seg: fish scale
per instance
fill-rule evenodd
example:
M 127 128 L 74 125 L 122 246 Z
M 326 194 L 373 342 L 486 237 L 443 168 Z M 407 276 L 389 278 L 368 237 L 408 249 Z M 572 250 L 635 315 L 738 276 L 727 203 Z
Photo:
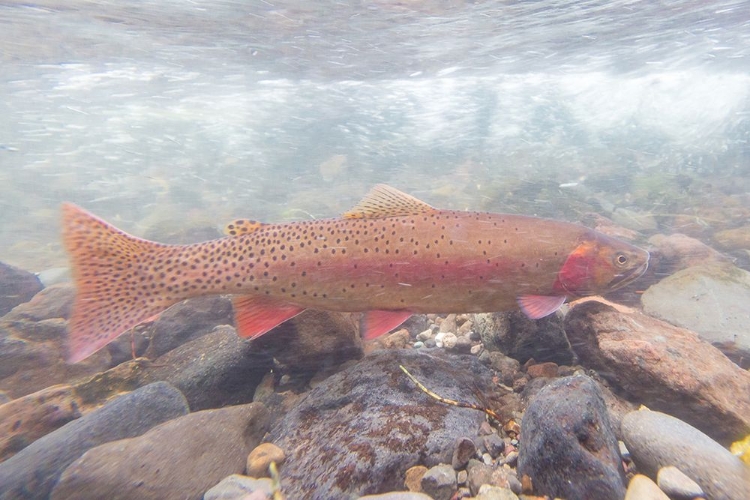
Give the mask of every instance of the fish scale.
M 566 298 L 605 292 L 631 281 L 645 270 L 649 253 L 579 225 L 524 216 L 441 210 L 388 186 L 379 185 L 342 218 L 275 224 L 239 220 L 227 225 L 228 237 L 190 245 L 164 245 L 130 236 L 72 204 L 63 206 L 63 239 L 72 261 L 73 274 L 78 289 L 70 324 L 70 360 L 74 362 L 89 356 L 128 329 L 186 298 L 214 294 L 233 294 L 238 334 L 253 339 L 306 309 L 353 312 L 365 312 L 364 335 L 370 339 L 389 330 L 414 313 L 487 312 L 521 308 L 532 318 L 552 313 Z

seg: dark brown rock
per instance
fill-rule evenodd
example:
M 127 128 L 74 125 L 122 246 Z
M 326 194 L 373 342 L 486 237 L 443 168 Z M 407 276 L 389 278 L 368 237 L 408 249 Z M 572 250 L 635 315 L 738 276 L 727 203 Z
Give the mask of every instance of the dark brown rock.
M 362 342 L 359 336 L 359 315 L 313 310 L 306 310 L 301 314 L 282 324 L 253 342 L 253 347 L 256 352 L 263 353 L 278 360 L 286 371 L 307 381 L 319 370 L 326 370 L 352 359 L 360 359 L 363 354 Z
M 244 405 L 192 413 L 157 426 L 140 436 L 104 444 L 90 450 L 68 467 L 61 476 L 51 495 L 52 500 L 79 499 L 83 490 L 89 498 L 148 500 L 192 499 L 200 500 L 208 489 L 230 474 L 240 474 L 244 471 L 248 454 L 260 442 L 267 429 L 270 414 L 261 403 Z
M 2 290 L 2 294 L 0 294 L 0 316 L 2 316 L 18 305 L 28 301 L 43 288 L 41 283 L 36 275 L 1 262 L 0 263 L 0 290 Z
M 479 314 L 474 315 L 474 328 L 479 334 L 486 349 L 493 351 L 500 351 L 523 364 L 532 357 L 538 362 L 551 361 L 560 364 L 573 364 L 573 354 L 564 332 L 562 316 L 557 313 L 538 320 L 530 320 L 520 311 L 510 312 Z
M 567 315 L 565 325 L 568 336 L 583 365 L 596 370 L 613 385 L 625 390 L 634 398 L 652 409 L 667 412 L 691 424 L 722 443 L 727 443 L 750 432 L 750 373 L 739 368 L 717 349 L 694 333 L 639 313 L 623 314 L 606 305 L 596 302 L 587 302 L 576 306 Z
M 530 377 L 535 378 L 542 377 L 553 378 L 557 376 L 558 369 L 558 365 L 553 362 L 546 362 L 542 363 L 534 364 L 527 368 L 526 372 Z
M 522 444 L 518 458 L 518 474 L 530 476 L 536 493 L 560 498 L 595 498 L 599 500 L 622 500 L 625 494 L 625 477 L 621 462 L 617 440 L 610 422 L 604 402 L 594 381 L 585 376 L 573 376 L 556 380 L 543 388 L 529 404 L 522 421 Z

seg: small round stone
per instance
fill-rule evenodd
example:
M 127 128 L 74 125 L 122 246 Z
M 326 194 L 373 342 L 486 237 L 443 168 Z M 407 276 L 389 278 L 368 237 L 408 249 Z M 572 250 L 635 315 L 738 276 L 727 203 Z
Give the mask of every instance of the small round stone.
M 667 466 L 660 469 L 657 476 L 657 483 L 660 489 L 671 497 L 688 498 L 703 497 L 705 494 L 700 486 L 696 482 L 686 475 L 676 467 L 672 466 Z
M 637 473 L 631 480 L 626 491 L 625 500 L 669 500 L 669 497 L 663 492 L 659 488 L 651 479 L 646 476 Z
M 272 461 L 280 466 L 285 460 L 285 454 L 283 450 L 277 446 L 271 443 L 262 443 L 252 450 L 248 456 L 246 467 L 246 472 L 248 476 L 258 478 L 265 477 L 269 477 L 269 467 Z

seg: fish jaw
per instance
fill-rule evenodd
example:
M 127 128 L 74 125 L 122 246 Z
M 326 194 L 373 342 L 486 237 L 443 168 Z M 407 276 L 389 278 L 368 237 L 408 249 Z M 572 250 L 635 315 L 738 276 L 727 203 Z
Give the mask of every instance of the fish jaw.
M 580 297 L 604 294 L 625 286 L 640 277 L 647 270 L 650 256 L 647 251 L 629 244 L 602 234 L 591 231 L 583 235 L 579 244 L 569 255 L 559 272 L 554 288 L 560 292 L 573 297 Z

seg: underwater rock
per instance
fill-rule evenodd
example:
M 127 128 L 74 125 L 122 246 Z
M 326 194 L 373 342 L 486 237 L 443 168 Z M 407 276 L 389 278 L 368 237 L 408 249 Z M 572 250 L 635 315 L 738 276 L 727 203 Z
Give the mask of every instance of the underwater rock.
M 639 313 L 623 314 L 608 306 L 597 302 L 585 302 L 574 307 L 566 317 L 565 326 L 572 345 L 584 366 L 596 370 L 604 378 L 650 408 L 665 411 L 695 426 L 721 442 L 728 443 L 750 430 L 750 374 L 733 363 L 717 349 L 694 333 Z
M 92 498 L 147 500 L 191 499 L 200 500 L 205 491 L 230 474 L 240 474 L 244 469 L 248 453 L 258 444 L 267 430 L 269 418 L 268 410 L 261 403 L 250 404 L 196 412 L 168 421 L 139 436 L 107 443 L 91 449 L 65 469 L 51 495 L 52 500 L 78 499 L 83 490 Z
M 648 288 L 642 297 L 644 312 L 655 317 L 697 333 L 705 340 L 712 343 L 744 368 L 750 368 L 750 272 L 727 264 L 715 264 L 689 267 L 670 276 Z
M 252 342 L 254 351 L 265 354 L 278 360 L 290 374 L 303 376 L 309 380 L 319 370 L 329 370 L 349 360 L 362 358 L 363 348 L 358 326 L 359 315 L 315 310 L 306 310 L 300 314 Z
M 542 363 L 537 363 L 527 366 L 526 373 L 532 378 L 537 378 L 541 377 L 552 378 L 556 377 L 558 372 L 558 365 L 553 362 L 546 362 Z
M 473 322 L 475 331 L 479 334 L 486 349 L 492 351 L 500 351 L 523 364 L 532 357 L 538 362 L 549 361 L 564 365 L 570 365 L 573 361 L 573 354 L 564 332 L 562 315 L 554 314 L 538 320 L 530 320 L 520 311 L 509 312 L 475 314 Z
M 5 390 L 15 399 L 41 390 L 54 383 L 69 383 L 73 380 L 105 370 L 110 366 L 110 359 L 106 351 L 98 353 L 81 363 L 69 364 L 65 361 L 66 349 L 66 319 L 69 315 L 75 291 L 70 285 L 60 285 L 46 288 L 34 296 L 31 301 L 21 304 L 0 319 L 0 390 Z
M 84 382 L 77 384 L 77 391 L 87 405 L 100 403 L 118 392 L 130 390 L 158 381 L 165 381 L 181 391 L 193 411 L 221 407 L 227 405 L 248 403 L 253 400 L 254 393 L 264 374 L 272 365 L 271 360 L 264 354 L 255 352 L 251 343 L 239 338 L 232 326 L 218 326 L 211 331 L 168 352 L 164 355 L 152 361 L 140 359 L 121 364 Z
M 457 489 L 457 481 L 456 472 L 452 466 L 447 464 L 439 464 L 427 470 L 421 481 L 421 490 L 435 500 L 450 500 Z
M 262 493 L 262 500 L 265 500 L 273 494 L 273 485 L 271 479 L 267 478 L 258 479 L 237 474 L 233 474 L 223 479 L 205 493 L 202 500 L 254 500 L 253 494 Z
M 623 418 L 621 430 L 623 439 L 639 472 L 654 478 L 662 467 L 675 466 L 701 486 L 712 500 L 733 500 L 750 498 L 750 468 L 718 443 L 702 432 L 681 420 L 660 412 L 645 410 L 638 410 L 630 413 Z
M 43 288 L 42 284 L 36 275 L 1 262 L 0 263 L 0 290 L 4 290 L 0 297 L 0 316 L 4 315 L 12 309 L 20 304 L 27 302 Z
M 155 320 L 144 333 L 151 341 L 144 355 L 150 358 L 156 358 L 179 346 L 211 331 L 216 325 L 234 325 L 233 311 L 230 299 L 224 296 L 205 296 L 186 300 L 168 309 Z
M 271 443 L 262 443 L 251 451 L 247 457 L 245 473 L 249 476 L 258 478 L 269 476 L 269 467 L 273 461 L 277 466 L 281 466 L 285 462 L 286 456 L 283 450 L 277 446 Z
M 154 426 L 188 412 L 187 403 L 180 392 L 168 384 L 160 382 L 139 389 L 110 401 L 102 407 L 40 438 L 0 465 L 0 498 L 46 498 L 65 469 L 89 449 L 104 443 L 140 435 Z
M 750 250 L 750 225 L 746 225 L 738 228 L 728 229 L 716 232 L 713 236 L 713 239 L 720 248 L 729 251 L 746 249 L 744 250 Z
M 471 389 L 475 386 L 494 408 L 496 397 L 491 371 L 470 356 L 447 355 L 444 351 L 406 350 L 377 351 L 345 370 L 330 377 L 305 395 L 289 413 L 275 424 L 268 439 L 287 452 L 287 460 L 282 469 L 284 492 L 288 498 L 302 498 L 331 500 L 349 498 L 355 495 L 382 492 L 401 488 L 405 472 L 411 467 L 420 464 L 429 467 L 450 461 L 456 439 L 479 427 L 484 418 L 483 413 L 439 403 L 420 391 L 398 367 L 402 364 L 419 380 L 442 397 L 476 402 Z
M 656 483 L 646 476 L 641 474 L 636 474 L 630 481 L 626 493 L 625 500 L 670 500 L 668 496 L 658 487 Z
M 155 360 L 147 370 L 147 382 L 163 380 L 175 386 L 185 395 L 192 411 L 251 402 L 255 391 L 265 373 L 272 365 L 271 359 L 264 353 L 257 353 L 252 344 L 238 337 L 232 326 L 218 326 L 209 332 L 168 352 Z
M 34 393 L 11 401 L 0 406 L 0 463 L 30 444 L 37 439 L 80 417 L 80 404 L 71 386 L 67 385 L 55 385 Z
M 563 498 L 589 498 L 621 500 L 625 494 L 625 477 L 621 462 L 617 440 L 610 422 L 605 404 L 594 381 L 588 377 L 579 375 L 556 380 L 542 389 L 530 403 L 523 418 L 522 425 L 523 444 L 520 449 L 518 460 L 518 475 L 528 475 L 531 479 L 536 493 Z
M 658 262 L 659 272 L 669 275 L 686 268 L 697 265 L 724 262 L 730 262 L 727 257 L 699 240 L 683 234 L 677 233 L 671 235 L 657 234 L 647 240 L 654 248 L 651 252 Z M 656 262 L 650 262 L 648 267 L 652 267 Z
M 520 373 L 520 365 L 519 361 L 507 356 L 501 352 L 497 351 L 490 351 L 486 350 L 480 355 L 479 360 L 494 370 L 497 371 L 502 383 L 508 386 L 512 386 L 514 382 L 518 377 Z
M 673 466 L 661 467 L 657 475 L 657 483 L 660 489 L 669 495 L 669 497 L 694 499 L 692 498 L 705 497 L 705 493 L 699 485 L 678 468 Z
M 75 295 L 75 287 L 70 284 L 60 284 L 51 286 L 42 290 L 31 298 L 31 300 L 20 305 L 2 318 L 5 321 L 38 321 L 53 318 L 61 318 L 68 319 L 70 316 Z

